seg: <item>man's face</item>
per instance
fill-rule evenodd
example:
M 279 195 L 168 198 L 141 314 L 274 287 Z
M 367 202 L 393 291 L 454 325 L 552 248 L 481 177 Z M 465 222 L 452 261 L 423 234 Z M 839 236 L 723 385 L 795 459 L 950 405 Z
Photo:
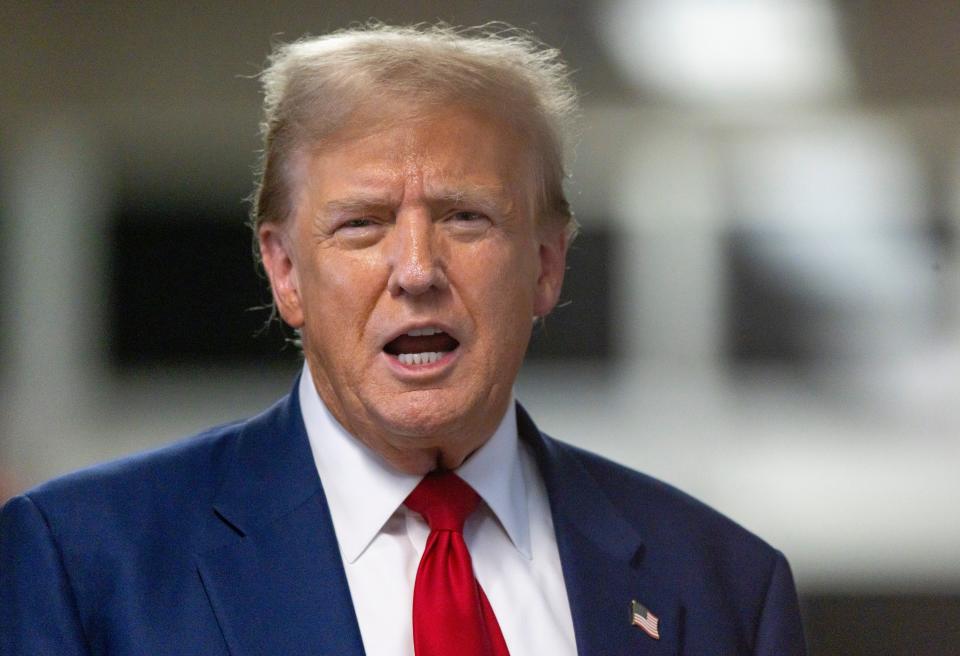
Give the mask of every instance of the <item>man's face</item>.
M 280 313 L 289 325 L 302 329 L 303 349 L 321 398 L 343 426 L 395 466 L 405 471 L 424 472 L 438 466 L 455 467 L 493 433 L 503 413 L 529 340 L 533 317 L 546 315 L 555 305 L 562 281 L 566 243 L 562 229 L 539 226 L 533 215 L 532 167 L 518 137 L 509 127 L 477 113 L 454 109 L 412 121 L 390 123 L 371 129 L 349 127 L 335 144 L 301 161 L 294 217 L 284 226 L 268 224 L 260 229 L 261 250 Z

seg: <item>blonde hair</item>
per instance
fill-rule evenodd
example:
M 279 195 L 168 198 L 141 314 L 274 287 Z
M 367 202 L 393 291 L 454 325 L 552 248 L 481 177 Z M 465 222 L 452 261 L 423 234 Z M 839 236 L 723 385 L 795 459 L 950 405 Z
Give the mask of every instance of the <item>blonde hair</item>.
M 564 155 L 578 110 L 577 96 L 569 80 L 568 69 L 557 50 L 548 48 L 527 33 L 497 24 L 461 30 L 441 24 L 397 27 L 374 23 L 318 37 L 304 39 L 276 48 L 260 78 L 264 92 L 263 151 L 258 183 L 253 197 L 252 222 L 255 229 L 265 222 L 283 223 L 294 211 L 290 170 L 295 156 L 304 146 L 316 147 L 335 137 L 355 112 L 376 102 L 387 106 L 399 97 L 424 110 L 446 103 L 459 103 L 493 115 L 524 135 L 534 159 L 537 189 L 536 213 L 540 220 L 563 226 L 572 238 L 577 228 L 563 189 L 565 176 Z

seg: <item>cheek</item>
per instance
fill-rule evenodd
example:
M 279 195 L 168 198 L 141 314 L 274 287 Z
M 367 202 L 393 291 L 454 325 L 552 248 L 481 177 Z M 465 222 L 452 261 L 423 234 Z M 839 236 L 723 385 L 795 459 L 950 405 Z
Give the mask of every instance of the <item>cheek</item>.
M 341 302 L 375 293 L 377 289 L 383 287 L 382 277 L 381 273 L 383 269 L 382 258 L 373 248 L 360 252 L 345 253 L 333 247 L 321 249 L 313 257 L 310 266 L 311 285 L 318 291 L 318 295 L 340 296 Z
M 317 256 L 306 278 L 302 277 L 304 303 L 306 310 L 307 330 L 331 345 L 337 344 L 341 348 L 352 341 L 357 341 L 362 337 L 364 328 L 383 287 L 375 264 L 367 258 L 345 257 L 335 253 L 324 253 Z
M 468 275 L 468 283 L 475 291 L 473 300 L 479 314 L 487 325 L 486 329 L 496 335 L 496 339 L 511 338 L 524 332 L 532 322 L 535 285 L 537 272 L 535 259 L 532 252 L 515 246 L 507 249 L 491 249 L 492 252 L 484 252 L 474 260 L 475 267 Z

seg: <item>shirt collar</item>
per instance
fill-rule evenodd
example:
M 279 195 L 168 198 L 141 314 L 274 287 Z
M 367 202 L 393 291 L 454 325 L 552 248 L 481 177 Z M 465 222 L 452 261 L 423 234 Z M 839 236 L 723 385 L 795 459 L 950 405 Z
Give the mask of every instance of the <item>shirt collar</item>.
M 331 414 L 317 393 L 308 366 L 305 362 L 298 389 L 301 410 L 314 459 L 326 496 L 340 548 L 345 561 L 355 562 L 423 477 L 398 472 L 348 432 Z M 529 560 L 531 555 L 526 488 L 519 452 L 515 405 L 511 397 L 507 411 L 491 438 L 468 458 L 456 471 L 481 497 L 496 517 L 517 549 Z
M 492 437 L 476 451 L 455 472 L 474 489 L 486 503 L 498 520 L 515 546 L 528 560 L 532 558 L 530 542 L 526 487 L 519 450 L 515 403 L 511 398 L 504 416 Z

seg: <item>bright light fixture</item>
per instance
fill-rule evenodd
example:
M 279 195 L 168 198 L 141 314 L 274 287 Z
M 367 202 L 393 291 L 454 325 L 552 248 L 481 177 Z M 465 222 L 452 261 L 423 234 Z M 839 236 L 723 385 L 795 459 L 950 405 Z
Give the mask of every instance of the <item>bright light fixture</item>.
M 851 74 L 840 44 L 832 7 L 824 0 L 611 0 L 601 15 L 601 27 L 612 56 L 632 82 L 640 87 L 680 100 L 697 103 L 746 105 L 760 103 L 818 100 L 835 97 L 849 87 Z

